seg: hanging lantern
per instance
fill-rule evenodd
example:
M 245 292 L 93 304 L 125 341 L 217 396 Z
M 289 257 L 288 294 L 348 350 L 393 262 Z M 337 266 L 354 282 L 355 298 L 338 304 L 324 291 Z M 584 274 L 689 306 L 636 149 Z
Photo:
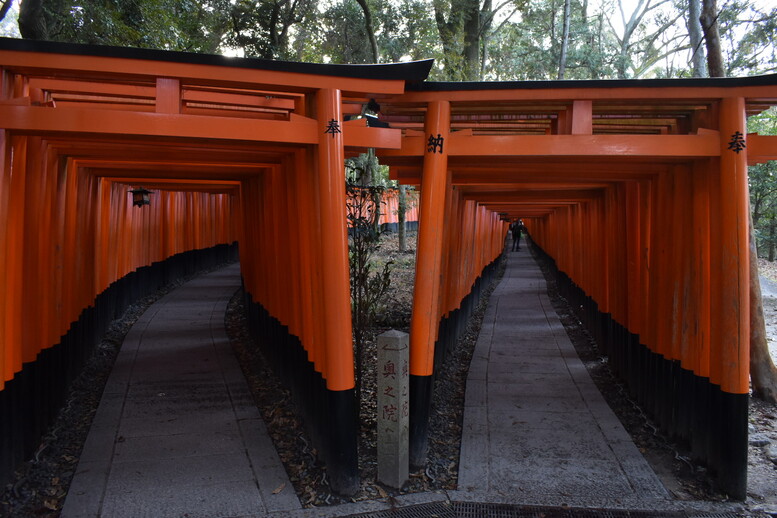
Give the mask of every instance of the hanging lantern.
M 149 195 L 153 192 L 141 187 L 137 187 L 129 191 L 132 193 L 133 201 L 133 206 L 141 207 L 144 205 L 150 205 L 150 200 Z

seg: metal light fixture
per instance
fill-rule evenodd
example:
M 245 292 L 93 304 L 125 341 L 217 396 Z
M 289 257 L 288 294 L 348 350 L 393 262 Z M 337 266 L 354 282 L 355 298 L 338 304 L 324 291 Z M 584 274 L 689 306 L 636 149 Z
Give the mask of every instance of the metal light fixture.
M 141 187 L 136 187 L 130 191 L 128 191 L 132 193 L 133 201 L 133 206 L 141 207 L 144 205 L 150 205 L 150 200 L 149 195 L 153 192 Z
M 346 120 L 365 119 L 368 127 L 386 128 L 390 127 L 388 123 L 379 119 L 379 116 L 381 108 L 379 104 L 374 99 L 370 99 L 368 103 L 363 105 L 359 115 L 346 116 Z
M 379 104 L 374 99 L 370 99 L 367 105 L 362 108 L 362 114 L 367 121 L 368 127 L 388 128 L 389 124 L 385 121 L 379 120 L 379 116 L 381 108 Z

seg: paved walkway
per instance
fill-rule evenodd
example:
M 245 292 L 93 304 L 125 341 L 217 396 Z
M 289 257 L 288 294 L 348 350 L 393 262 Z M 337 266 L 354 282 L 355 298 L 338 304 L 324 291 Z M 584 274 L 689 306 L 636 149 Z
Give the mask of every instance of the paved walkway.
M 504 278 L 491 296 L 473 360 L 468 382 L 458 490 L 405 495 L 390 501 L 369 501 L 324 508 L 302 509 L 252 401 L 242 374 L 232 354 L 222 325 L 227 302 L 241 282 L 237 265 L 198 278 L 177 289 L 149 308 L 127 335 L 91 429 L 62 513 L 63 518 L 272 517 L 318 518 L 370 513 L 386 517 L 394 506 L 414 506 L 406 516 L 452 516 L 451 501 L 467 505 L 485 503 L 658 510 L 688 508 L 690 504 L 673 502 L 598 392 L 574 350 L 547 297 L 544 278 L 524 247 L 519 253 L 510 253 Z M 478 510 L 465 516 L 491 516 Z
M 63 518 L 89 517 L 136 518 L 243 516 L 298 509 L 300 505 L 251 397 L 245 379 L 231 350 L 224 328 L 224 316 L 228 301 L 240 285 L 239 266 L 235 265 L 195 279 L 172 292 L 150 307 L 136 323 L 126 337 L 110 377 L 86 443 L 62 513 Z
M 468 376 L 458 490 L 485 501 L 549 505 L 585 506 L 648 509 L 665 506 L 669 495 L 604 400 L 577 355 L 548 297 L 544 277 L 524 245 L 519 252 L 508 252 L 508 264 L 503 278 L 490 297 Z

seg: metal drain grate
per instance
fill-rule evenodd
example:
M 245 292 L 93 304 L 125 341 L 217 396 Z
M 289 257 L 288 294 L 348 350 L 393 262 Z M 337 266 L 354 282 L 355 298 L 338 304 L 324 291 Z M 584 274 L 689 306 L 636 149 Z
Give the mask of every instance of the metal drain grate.
M 733 513 L 707 514 L 689 513 L 674 511 L 639 511 L 600 509 L 590 509 L 559 507 L 543 507 L 467 502 L 437 502 L 374 512 L 351 515 L 347 518 L 747 518 L 742 515 Z M 755 517 L 761 517 L 766 515 L 751 515 Z
M 666 513 L 620 510 L 594 509 L 587 509 L 560 507 L 547 507 L 519 506 L 503 504 L 459 503 L 454 503 L 457 513 L 456 518 L 660 518 L 686 518 L 685 513 Z
M 347 518 L 458 518 L 455 505 L 448 502 L 434 503 L 399 508 L 376 512 L 353 515 Z

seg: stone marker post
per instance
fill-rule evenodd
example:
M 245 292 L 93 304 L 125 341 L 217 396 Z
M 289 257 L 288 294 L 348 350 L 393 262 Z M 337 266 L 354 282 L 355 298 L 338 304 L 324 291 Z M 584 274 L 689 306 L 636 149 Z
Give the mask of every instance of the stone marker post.
M 378 481 L 393 488 L 400 488 L 408 480 L 409 472 L 409 334 L 391 329 L 377 337 L 377 376 L 378 380 L 377 433 Z

